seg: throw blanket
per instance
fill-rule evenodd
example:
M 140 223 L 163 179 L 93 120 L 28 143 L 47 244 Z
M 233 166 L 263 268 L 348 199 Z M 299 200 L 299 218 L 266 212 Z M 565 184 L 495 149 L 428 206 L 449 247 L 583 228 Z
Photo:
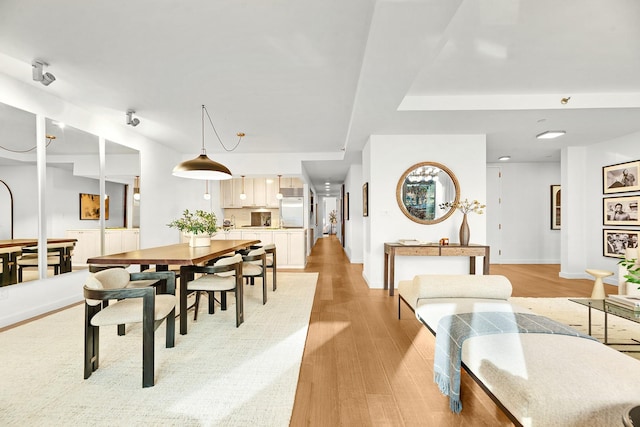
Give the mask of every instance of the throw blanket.
M 436 345 L 434 361 L 434 380 L 438 385 L 441 392 L 450 397 L 450 409 L 455 413 L 459 413 L 462 409 L 460 398 L 460 385 L 461 351 L 464 340 L 471 337 L 483 335 L 505 333 L 536 333 L 559 334 L 579 337 L 596 340 L 591 337 L 546 317 L 527 313 L 499 312 L 473 312 L 445 316 L 439 321 L 436 334 Z

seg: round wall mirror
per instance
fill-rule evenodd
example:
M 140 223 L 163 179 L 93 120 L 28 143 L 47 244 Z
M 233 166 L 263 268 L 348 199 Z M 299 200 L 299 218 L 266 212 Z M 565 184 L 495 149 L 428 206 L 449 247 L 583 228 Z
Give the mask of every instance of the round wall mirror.
M 396 196 L 398 204 L 402 212 L 412 221 L 423 224 L 435 224 L 443 221 L 454 213 L 455 209 L 440 209 L 439 204 L 447 202 L 458 202 L 460 191 L 457 179 L 450 169 L 443 165 L 435 162 L 422 162 L 412 166 L 404 172 L 397 185 Z

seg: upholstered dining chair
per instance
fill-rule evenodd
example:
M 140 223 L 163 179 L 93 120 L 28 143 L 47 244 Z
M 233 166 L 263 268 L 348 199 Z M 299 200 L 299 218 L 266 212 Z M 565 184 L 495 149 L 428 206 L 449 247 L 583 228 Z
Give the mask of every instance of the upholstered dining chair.
M 242 256 L 243 260 L 242 269 L 242 276 L 247 279 L 253 287 L 256 276 L 257 277 L 261 277 L 263 290 L 263 306 L 267 301 L 267 293 L 266 270 L 266 252 L 264 248 L 260 247 L 260 248 L 250 250 L 247 254 Z
M 196 291 L 194 322 L 197 318 L 200 296 L 201 291 L 208 292 L 209 310 L 209 314 L 214 314 L 215 310 L 215 301 L 214 292 L 220 292 L 220 302 L 222 311 L 227 309 L 227 292 L 235 292 L 236 305 L 236 327 L 238 327 L 244 322 L 244 304 L 242 280 L 242 268 L 243 262 L 242 255 L 238 254 L 233 256 L 220 258 L 213 265 L 201 266 L 193 266 L 187 267 L 191 272 L 202 274 L 200 277 L 186 283 L 188 292 Z
M 154 344 L 155 330 L 166 319 L 166 348 L 173 348 L 175 340 L 175 274 L 171 272 L 131 273 L 121 268 L 112 268 L 88 275 L 84 285 L 85 306 L 84 379 L 89 378 L 99 365 L 99 330 L 100 326 L 142 323 L 142 331 L 143 387 L 152 387 L 154 383 Z M 141 286 L 142 280 L 161 283 L 163 286 Z M 118 300 L 104 307 L 102 303 L 109 300 Z
M 17 257 L 16 262 L 18 270 L 18 282 L 23 282 L 23 269 L 28 268 L 37 268 L 39 264 L 37 247 L 23 247 L 21 255 Z M 59 255 L 48 255 L 46 259 L 47 267 L 54 267 L 54 275 L 58 275 L 60 273 L 63 260 Z
M 275 292 L 277 288 L 277 258 L 276 247 L 274 243 L 267 243 L 269 244 L 251 246 L 251 249 L 263 248 L 266 253 L 266 268 L 272 270 L 272 288 Z

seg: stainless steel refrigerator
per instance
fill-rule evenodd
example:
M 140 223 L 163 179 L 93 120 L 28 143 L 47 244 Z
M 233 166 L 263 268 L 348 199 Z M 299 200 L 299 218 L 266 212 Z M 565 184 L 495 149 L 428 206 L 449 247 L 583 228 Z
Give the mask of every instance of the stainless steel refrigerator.
M 302 228 L 304 223 L 304 208 L 303 197 L 284 197 L 280 202 L 280 212 L 281 226 L 287 228 Z

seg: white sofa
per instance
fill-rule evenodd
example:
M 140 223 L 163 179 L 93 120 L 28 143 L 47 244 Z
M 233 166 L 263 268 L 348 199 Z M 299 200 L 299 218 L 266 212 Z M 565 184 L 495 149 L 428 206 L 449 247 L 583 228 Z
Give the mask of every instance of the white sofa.
M 471 337 L 464 341 L 462 348 L 462 366 L 482 387 L 516 425 L 536 427 L 543 426 L 616 426 L 622 424 L 622 416 L 632 406 L 640 405 L 640 361 L 593 340 L 571 336 L 534 333 L 505 333 Z M 412 280 L 399 282 L 399 307 L 404 302 L 414 311 L 417 318 L 435 335 L 440 318 L 450 314 L 487 311 L 530 312 L 507 301 L 511 294 L 511 284 L 504 276 L 448 275 L 419 275 Z M 464 412 L 464 394 L 461 398 Z

